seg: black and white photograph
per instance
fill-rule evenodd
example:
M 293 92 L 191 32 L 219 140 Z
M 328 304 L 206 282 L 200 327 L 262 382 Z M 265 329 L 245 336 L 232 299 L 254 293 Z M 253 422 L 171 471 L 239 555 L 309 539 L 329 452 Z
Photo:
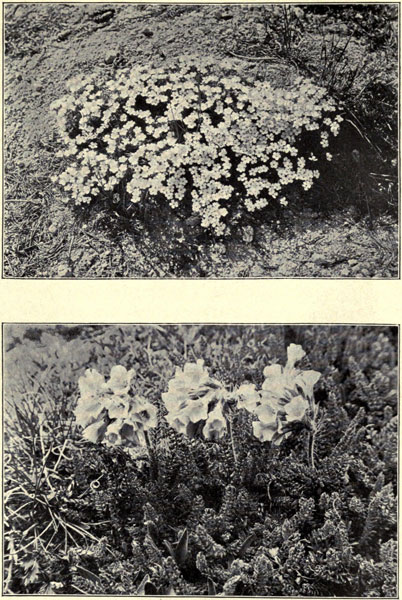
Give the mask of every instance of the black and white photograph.
M 3 389 L 4 595 L 97 595 L 327 597 L 397 597 L 397 491 L 399 327 L 390 325 L 90 324 L 7 324 L 3 324 Z
M 236 3 L 175 3 L 3 2 L 4 29 L 3 66 L 4 108 L 3 279 L 208 278 L 212 279 L 273 278 L 399 279 L 398 103 L 399 99 L 399 3 Z

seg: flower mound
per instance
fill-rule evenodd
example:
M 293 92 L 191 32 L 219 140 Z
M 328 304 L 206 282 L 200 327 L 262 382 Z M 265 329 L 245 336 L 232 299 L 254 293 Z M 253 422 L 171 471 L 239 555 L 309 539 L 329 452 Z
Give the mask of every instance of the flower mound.
M 164 67 L 137 66 L 130 71 L 125 70 L 114 80 L 99 84 L 94 76 L 72 80 L 67 96 L 53 103 L 65 147 L 59 154 L 68 162 L 65 170 L 55 179 L 79 205 L 102 197 L 117 202 L 140 204 L 166 202 L 182 216 L 198 215 L 202 226 L 220 235 L 230 232 L 228 224 L 236 222 L 241 214 L 261 209 L 276 200 L 283 206 L 287 206 L 286 192 L 297 181 L 307 191 L 320 174 L 316 164 L 321 153 L 330 161 L 328 150 L 330 136 L 337 135 L 342 117 L 337 113 L 334 101 L 326 95 L 326 90 L 298 77 L 289 89 L 274 88 L 266 81 L 251 82 L 235 74 L 230 61 L 223 61 L 219 67 L 211 60 L 198 61 L 186 58 Z
M 103 442 L 110 446 L 139 446 L 144 444 L 146 432 L 157 425 L 157 408 L 140 396 L 133 397 L 129 395 L 130 385 L 134 374 L 133 370 L 128 371 L 122 366 L 114 366 L 111 370 L 109 381 L 105 382 L 104 377 L 94 369 L 87 369 L 85 376 L 80 377 L 79 381 L 80 397 L 74 412 L 77 424 L 83 428 L 83 437 L 94 443 Z

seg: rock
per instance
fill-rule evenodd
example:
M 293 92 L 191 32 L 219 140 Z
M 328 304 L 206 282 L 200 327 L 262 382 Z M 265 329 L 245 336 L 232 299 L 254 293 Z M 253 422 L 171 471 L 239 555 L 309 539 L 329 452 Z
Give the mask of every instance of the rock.
M 110 10 L 105 10 L 99 11 L 92 15 L 92 18 L 96 23 L 101 24 L 106 24 L 113 19 L 113 18 L 115 14 L 115 9 L 108 9 Z
M 355 259 L 351 259 L 349 260 L 348 261 L 348 265 L 352 267 L 356 266 L 357 264 L 358 266 L 358 261 Z
M 64 41 L 72 34 L 72 30 L 70 29 L 65 29 L 57 36 L 57 40 L 60 41 Z
M 109 65 L 114 63 L 119 57 L 119 51 L 116 49 L 110 49 L 112 50 L 108 50 L 105 55 L 104 62 Z
M 324 256 L 320 254 L 316 253 L 315 253 L 311 256 L 310 261 L 311 262 L 315 263 L 313 264 L 324 266 L 328 264 L 328 259 Z
M 14 14 L 14 18 L 19 19 L 24 17 L 25 15 L 26 7 L 24 6 L 19 6 L 15 9 Z
M 53 234 L 57 233 L 58 229 L 57 225 L 56 223 L 52 223 L 49 227 L 48 229 L 49 233 Z
M 218 11 L 215 15 L 216 19 L 221 20 L 229 20 L 233 18 L 233 14 L 228 13 L 223 11 Z
M 57 275 L 60 277 L 65 277 L 71 275 L 70 270 L 68 265 L 63 263 L 61 264 L 60 264 L 57 270 Z
M 90 5 L 86 7 L 86 11 L 88 18 L 98 23 L 106 23 L 112 19 L 115 15 L 116 11 L 114 8 L 105 8 L 94 3 L 92 6 Z
M 348 277 L 350 274 L 349 268 L 345 267 L 341 269 L 339 275 L 342 277 Z
M 267 275 L 267 269 L 260 265 L 256 265 L 251 269 L 250 276 L 253 277 L 263 277 Z
M 71 253 L 70 258 L 73 263 L 78 262 L 82 255 L 82 250 L 78 249 L 74 249 Z

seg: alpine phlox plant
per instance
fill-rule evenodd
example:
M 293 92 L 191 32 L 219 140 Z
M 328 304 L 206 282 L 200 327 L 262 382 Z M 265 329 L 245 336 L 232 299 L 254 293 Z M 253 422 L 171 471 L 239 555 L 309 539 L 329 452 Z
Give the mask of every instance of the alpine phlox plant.
M 103 82 L 95 75 L 76 77 L 69 83 L 67 95 L 53 103 L 63 147 L 58 154 L 63 161 L 64 171 L 53 178 L 76 204 L 85 204 L 101 198 L 126 207 L 157 205 L 161 202 L 166 203 L 182 217 L 197 216 L 200 220 L 201 226 L 217 235 L 229 234 L 231 225 L 239 221 L 243 214 L 258 211 L 273 203 L 288 205 L 288 192 L 293 184 L 301 184 L 303 191 L 309 190 L 320 175 L 319 162 L 333 159 L 329 149 L 332 138 L 338 134 L 342 118 L 334 101 L 323 88 L 299 76 L 286 88 L 276 87 L 268 81 L 253 80 L 237 73 L 231 60 L 225 59 L 218 64 L 210 58 L 202 60 L 186 57 L 177 59 L 164 66 L 138 66 L 120 71 L 113 79 Z
M 4 593 L 145 595 L 395 597 L 397 588 L 397 483 L 398 403 L 397 330 L 391 327 L 265 326 L 126 326 L 6 327 L 5 371 L 7 404 L 4 461 L 5 516 L 4 527 Z

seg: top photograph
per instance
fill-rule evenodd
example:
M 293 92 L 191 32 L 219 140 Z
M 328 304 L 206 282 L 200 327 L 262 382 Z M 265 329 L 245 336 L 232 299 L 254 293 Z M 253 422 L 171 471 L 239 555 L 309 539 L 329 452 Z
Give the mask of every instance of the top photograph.
M 5 3 L 3 7 L 3 279 L 278 279 L 301 278 L 336 279 L 400 279 L 399 202 L 399 3 L 292 4 L 66 3 Z

